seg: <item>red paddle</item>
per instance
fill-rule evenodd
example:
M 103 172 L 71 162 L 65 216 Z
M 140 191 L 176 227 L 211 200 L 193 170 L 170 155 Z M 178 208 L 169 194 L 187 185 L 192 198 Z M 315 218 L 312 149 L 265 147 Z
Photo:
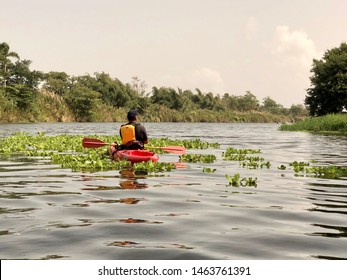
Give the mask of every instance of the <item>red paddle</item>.
M 111 145 L 110 143 L 106 143 L 101 140 L 92 138 L 83 138 L 82 143 L 83 147 L 86 148 L 97 148 L 102 147 L 107 145 Z M 184 154 L 186 151 L 185 147 L 181 146 L 176 146 L 158 147 L 154 147 L 150 146 L 146 148 L 153 149 L 160 149 L 169 153 L 180 154 Z
M 110 143 L 106 143 L 101 140 L 92 138 L 83 138 L 82 143 L 83 147 L 86 148 L 97 148 L 102 147 L 107 145 L 111 145 Z
M 180 154 L 185 154 L 186 150 L 185 147 L 181 146 L 173 146 L 159 147 L 155 147 L 149 146 L 145 148 L 152 149 L 160 149 L 169 153 Z

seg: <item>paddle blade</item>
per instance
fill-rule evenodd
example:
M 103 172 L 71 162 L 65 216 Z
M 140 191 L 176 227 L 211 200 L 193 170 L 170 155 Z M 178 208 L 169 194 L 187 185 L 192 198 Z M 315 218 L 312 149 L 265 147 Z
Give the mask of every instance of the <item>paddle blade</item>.
M 181 169 L 186 168 L 187 168 L 187 164 L 184 162 L 173 162 L 173 164 L 174 164 L 176 168 L 183 168 Z
M 83 138 L 82 143 L 83 147 L 86 148 L 97 148 L 102 147 L 106 145 L 110 145 L 109 144 L 102 141 L 98 139 L 90 138 Z
M 185 147 L 181 146 L 168 146 L 166 147 L 161 147 L 160 149 L 169 153 L 178 154 L 185 154 L 186 150 Z
M 158 147 L 148 146 L 145 148 L 150 149 L 160 149 L 169 153 L 180 154 L 184 154 L 186 152 L 186 148 L 182 146 L 174 146 Z

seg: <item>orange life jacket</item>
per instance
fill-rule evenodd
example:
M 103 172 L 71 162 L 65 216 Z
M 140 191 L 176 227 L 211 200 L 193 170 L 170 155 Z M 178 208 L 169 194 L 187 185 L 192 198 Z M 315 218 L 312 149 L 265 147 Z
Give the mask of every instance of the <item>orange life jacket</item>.
M 131 141 L 135 141 L 136 139 L 135 130 L 135 126 L 130 124 L 126 125 L 121 126 L 120 131 L 121 129 L 122 143 L 124 145 Z

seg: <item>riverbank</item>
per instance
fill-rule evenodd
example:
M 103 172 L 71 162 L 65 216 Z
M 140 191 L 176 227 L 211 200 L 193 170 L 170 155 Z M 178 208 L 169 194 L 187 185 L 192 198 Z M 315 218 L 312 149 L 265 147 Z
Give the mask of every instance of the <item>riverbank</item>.
M 257 111 L 241 112 L 234 111 L 226 112 L 217 112 L 209 110 L 196 110 L 188 114 L 169 109 L 165 107 L 162 107 L 157 110 L 153 108 L 148 110 L 140 115 L 140 121 L 147 122 L 174 122 L 193 123 L 292 123 L 305 117 L 297 117 L 273 114 L 268 112 Z M 64 106 L 61 107 L 50 104 L 51 109 L 47 111 L 40 111 L 22 112 L 19 110 L 13 110 L 10 112 L 0 112 L 0 123 L 46 123 L 62 122 L 66 123 L 71 122 L 84 122 L 86 121 L 77 118 Z M 97 115 L 92 119 L 87 122 L 124 122 L 126 117 L 127 108 L 112 109 L 112 112 L 102 106 L 100 106 L 99 111 L 101 113 Z
M 292 109 L 274 110 L 268 110 L 264 107 L 260 106 L 246 110 L 225 108 L 220 107 L 219 109 L 200 108 L 196 106 L 178 110 L 162 104 L 147 102 L 144 100 L 137 105 L 136 104 L 124 106 L 113 106 L 99 100 L 95 101 L 92 106 L 82 105 L 87 101 L 77 100 L 75 105 L 72 106 L 63 96 L 49 92 L 45 90 L 40 90 L 36 93 L 35 102 L 24 108 L 19 107 L 16 102 L 0 94 L 0 123 L 18 123 L 57 122 L 121 122 L 126 121 L 125 117 L 128 110 L 133 107 L 138 108 L 140 113 L 140 120 L 146 122 L 190 122 L 223 123 L 291 123 L 297 121 L 306 117 L 306 111 L 294 106 Z
M 281 125 L 279 129 L 282 131 L 304 131 L 318 133 L 330 133 L 347 134 L 347 114 L 330 114 L 324 116 L 307 118 L 298 122 L 291 124 L 287 124 Z
M 261 111 L 248 111 L 244 112 L 232 111 L 215 111 L 203 109 L 194 110 L 188 113 L 184 112 L 180 112 L 163 106 L 153 106 L 140 113 L 140 121 L 145 122 L 181 122 L 188 123 L 192 122 L 217 123 L 292 123 L 305 117 L 291 116 Z M 58 101 L 46 95 L 45 100 L 40 100 L 35 110 L 25 111 L 14 108 L 0 108 L 0 123 L 48 123 L 61 122 L 65 123 L 72 122 L 85 122 L 74 115 L 62 100 Z M 99 104 L 96 111 L 92 113 L 92 118 L 87 122 L 122 122 L 126 121 L 126 115 L 128 108 L 112 108 L 103 104 Z

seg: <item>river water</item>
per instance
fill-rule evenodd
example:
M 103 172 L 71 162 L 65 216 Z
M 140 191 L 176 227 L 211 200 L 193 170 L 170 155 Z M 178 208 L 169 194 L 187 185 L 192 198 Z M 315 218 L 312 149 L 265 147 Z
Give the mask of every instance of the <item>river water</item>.
M 150 138 L 197 139 L 221 144 L 220 149 L 187 150 L 187 153 L 215 154 L 218 158 L 213 164 L 190 163 L 171 172 L 145 175 L 136 175 L 130 172 L 113 171 L 90 173 L 76 172 L 53 165 L 48 160 L 17 158 L 0 158 L 0 259 L 191 259 L 347 259 L 347 178 L 326 179 L 309 176 L 296 176 L 292 168 L 279 171 L 278 167 L 296 161 L 308 162 L 314 160 L 315 164 L 347 166 L 347 137 L 316 135 L 300 132 L 279 132 L 277 124 L 221 124 L 145 123 Z M 44 131 L 47 135 L 66 134 L 117 134 L 118 123 L 46 123 L 42 124 L 0 124 L 0 138 L 19 131 L 35 134 Z M 251 169 L 240 167 L 237 162 L 223 161 L 221 157 L 227 147 L 261 149 L 264 159 L 271 162 L 271 168 Z M 243 177 L 257 177 L 257 187 L 230 187 L 225 175 L 239 174 Z M 178 154 L 161 155 L 160 161 L 178 161 Z M 217 169 L 212 173 L 203 172 L 204 166 Z

